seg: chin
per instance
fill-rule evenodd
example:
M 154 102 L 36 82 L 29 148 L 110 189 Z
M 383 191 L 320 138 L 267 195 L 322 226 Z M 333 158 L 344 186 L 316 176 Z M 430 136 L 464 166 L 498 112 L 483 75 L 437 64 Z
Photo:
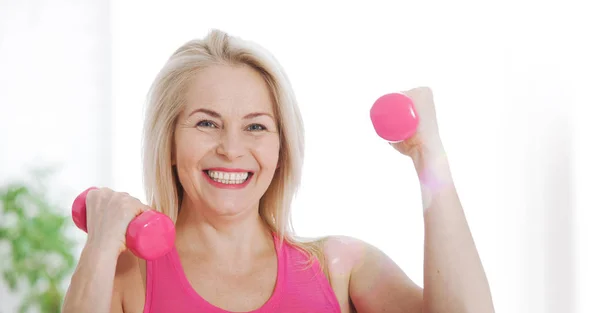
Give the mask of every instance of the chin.
M 244 215 L 250 211 L 256 210 L 258 213 L 258 204 L 254 205 L 250 204 L 245 201 L 222 201 L 208 201 L 207 200 L 208 204 L 207 208 L 213 212 L 213 214 L 220 216 L 233 216 Z

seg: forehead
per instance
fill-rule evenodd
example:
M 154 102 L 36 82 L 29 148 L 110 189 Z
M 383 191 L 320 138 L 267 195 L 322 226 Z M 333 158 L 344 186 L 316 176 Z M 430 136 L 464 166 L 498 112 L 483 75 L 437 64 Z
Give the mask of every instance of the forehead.
M 257 70 L 245 65 L 234 66 L 226 65 L 214 65 L 203 70 L 196 75 L 190 84 L 186 97 L 186 106 L 185 111 L 189 112 L 199 108 L 205 108 L 213 110 L 221 114 L 245 114 L 258 111 L 273 113 L 273 104 L 269 88 L 263 77 Z

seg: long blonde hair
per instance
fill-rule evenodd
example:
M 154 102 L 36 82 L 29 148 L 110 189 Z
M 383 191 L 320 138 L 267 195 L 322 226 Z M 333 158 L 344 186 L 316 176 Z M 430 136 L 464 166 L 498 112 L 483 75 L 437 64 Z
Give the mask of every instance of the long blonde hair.
M 190 81 L 197 73 L 210 66 L 221 64 L 250 66 L 260 73 L 269 87 L 274 103 L 274 108 L 280 134 L 280 167 L 276 172 L 270 185 L 259 202 L 259 214 L 269 229 L 278 236 L 281 242 L 286 242 L 299 248 L 308 255 L 310 264 L 316 259 L 320 261 L 321 268 L 327 272 L 323 252 L 323 240 L 302 240 L 294 234 L 290 211 L 292 202 L 300 185 L 304 155 L 304 126 L 294 93 L 289 80 L 283 69 L 278 62 L 268 51 L 257 44 L 228 34 L 219 30 L 211 30 L 204 39 L 191 40 L 180 47 L 172 54 L 155 79 L 149 91 L 143 134 L 143 178 L 148 205 L 168 216 L 176 222 L 182 195 L 182 189 L 171 162 L 174 130 L 177 118 L 185 104 L 184 97 Z

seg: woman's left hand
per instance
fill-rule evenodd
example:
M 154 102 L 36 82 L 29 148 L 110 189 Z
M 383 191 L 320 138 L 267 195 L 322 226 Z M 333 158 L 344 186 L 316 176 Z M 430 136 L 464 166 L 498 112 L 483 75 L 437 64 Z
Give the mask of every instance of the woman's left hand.
M 439 134 L 434 103 L 432 90 L 427 87 L 418 87 L 402 93 L 412 99 L 416 112 L 419 117 L 419 122 L 416 133 L 411 137 L 402 142 L 396 143 L 390 143 L 394 148 L 403 154 L 408 156 L 414 159 L 425 151 L 444 151 Z

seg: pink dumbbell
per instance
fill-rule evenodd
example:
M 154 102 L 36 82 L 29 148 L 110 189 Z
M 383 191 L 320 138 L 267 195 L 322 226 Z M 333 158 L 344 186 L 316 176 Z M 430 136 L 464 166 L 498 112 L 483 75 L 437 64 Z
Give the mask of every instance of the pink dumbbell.
M 376 132 L 380 137 L 390 142 L 401 142 L 413 136 L 416 132 L 419 121 L 419 118 L 415 109 L 412 101 L 408 96 L 398 93 L 389 93 L 378 98 L 373 105 L 370 111 L 370 117 Z
M 168 253 L 173 247 L 175 240 L 175 228 L 171 219 L 167 216 L 159 212 L 151 210 L 139 215 L 130 222 L 126 234 L 126 245 L 131 252 L 136 256 L 146 260 L 154 260 Z M 89 191 L 97 188 L 91 187 L 80 194 L 74 201 L 72 207 L 72 218 L 77 227 L 86 232 L 87 232 L 86 197 Z

